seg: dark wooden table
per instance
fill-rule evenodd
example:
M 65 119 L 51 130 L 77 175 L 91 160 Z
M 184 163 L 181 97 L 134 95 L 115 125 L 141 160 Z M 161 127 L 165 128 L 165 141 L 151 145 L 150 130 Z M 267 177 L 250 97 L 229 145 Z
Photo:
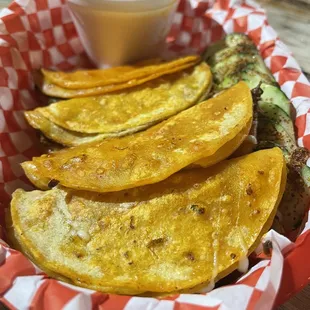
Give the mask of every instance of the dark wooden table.
M 301 67 L 310 79 L 310 0 L 286 0 L 288 1 L 280 0 L 257 0 L 266 11 L 270 25 L 277 31 L 282 41 L 289 47 L 294 54 Z M 285 304 L 281 306 L 278 310 L 310 310 L 310 286 L 308 286 L 298 294 Z M 7 0 L 0 0 L 0 8 L 6 7 L 11 1 Z

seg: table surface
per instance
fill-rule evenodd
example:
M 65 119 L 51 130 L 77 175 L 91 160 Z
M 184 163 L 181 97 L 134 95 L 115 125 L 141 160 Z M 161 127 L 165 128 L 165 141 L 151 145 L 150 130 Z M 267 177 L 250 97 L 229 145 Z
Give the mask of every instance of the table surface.
M 294 54 L 302 69 L 309 78 L 310 76 L 310 56 L 309 52 L 310 40 L 310 0 L 294 0 L 290 1 L 276 0 L 257 0 L 267 12 L 269 22 L 271 25 L 277 32 L 282 41 L 289 47 Z M 278 310 L 306 310 L 310 309 L 310 286 L 308 286 L 298 294 L 285 304 L 281 306 Z M 0 0 L 0 8 L 5 7 L 11 2 L 8 0 Z

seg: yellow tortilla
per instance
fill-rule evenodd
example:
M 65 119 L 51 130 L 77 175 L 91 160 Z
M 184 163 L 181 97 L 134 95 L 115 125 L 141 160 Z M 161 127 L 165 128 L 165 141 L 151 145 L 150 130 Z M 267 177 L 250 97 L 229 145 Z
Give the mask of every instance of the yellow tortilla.
M 144 292 L 165 293 L 190 290 L 194 287 L 200 287 L 223 277 L 238 267 L 238 262 L 250 254 L 256 247 L 261 237 L 270 228 L 285 187 L 286 177 L 286 164 L 280 149 L 274 148 L 253 153 L 240 158 L 222 162 L 206 169 L 184 170 L 159 183 L 115 193 L 106 193 L 102 194 L 80 191 L 59 187 L 44 192 L 40 191 L 26 192 L 18 190 L 14 193 L 11 208 L 13 226 L 8 227 L 10 232 L 21 246 L 24 252 L 43 269 L 77 285 L 109 293 L 120 293 L 135 294 Z
M 198 63 L 195 61 L 184 65 L 161 72 L 156 73 L 136 79 L 124 82 L 117 84 L 111 84 L 103 86 L 99 86 L 91 88 L 75 89 L 64 88 L 52 83 L 48 78 L 44 78 L 38 73 L 34 74 L 35 83 L 40 89 L 43 93 L 47 95 L 52 97 L 63 98 L 71 98 L 86 97 L 105 94 L 134 87 L 143 84 L 147 82 L 158 78 L 165 75 L 171 74 L 185 70 L 191 68 Z
M 92 97 L 78 98 L 57 102 L 48 106 L 37 109 L 33 111 L 27 111 L 26 116 L 36 111 L 40 112 L 43 116 L 60 127 L 72 131 L 89 134 L 100 133 L 110 134 L 126 130 L 134 130 L 134 128 L 148 124 L 153 124 L 169 117 L 197 103 L 202 96 L 209 92 L 212 84 L 212 77 L 209 65 L 202 63 L 192 69 L 157 79 L 140 86 L 119 92 L 114 93 L 101 96 Z
M 65 146 L 75 146 L 87 143 L 98 141 L 105 139 L 125 136 L 145 129 L 155 124 L 156 123 L 149 123 L 126 130 L 118 132 L 113 133 L 99 134 L 85 134 L 68 130 L 61 127 L 50 121 L 46 118 L 37 110 L 29 111 L 25 112 L 25 116 L 29 124 L 34 128 L 39 130 L 49 139 L 57 143 L 61 144 Z
M 138 186 L 155 183 L 167 178 L 172 174 L 198 160 L 212 156 L 224 145 L 238 135 L 252 119 L 252 99 L 250 90 L 244 82 L 240 82 L 220 95 L 197 105 L 145 131 L 134 135 L 82 145 L 50 154 L 35 158 L 30 162 L 24 162 L 22 166 L 28 178 L 38 187 L 44 189 L 48 188 L 48 183 L 52 180 L 57 180 L 60 184 L 71 188 L 102 192 L 117 191 Z
M 71 89 L 84 89 L 114 84 L 118 84 L 142 78 L 156 74 L 165 74 L 169 73 L 169 70 L 175 70 L 184 66 L 184 65 L 196 63 L 200 60 L 200 56 L 188 56 L 167 62 L 163 62 L 159 63 L 157 59 L 139 63 L 134 65 L 123 66 L 106 69 L 92 70 L 80 70 L 73 72 L 68 72 L 41 70 L 45 78 L 49 80 L 52 83 L 61 87 Z
M 243 144 L 249 133 L 252 125 L 252 118 L 246 125 L 233 139 L 229 141 L 216 151 L 212 156 L 205 158 L 203 158 L 188 166 L 188 168 L 201 167 L 202 167 L 206 168 L 227 158 L 235 152 L 239 147 L 239 146 Z

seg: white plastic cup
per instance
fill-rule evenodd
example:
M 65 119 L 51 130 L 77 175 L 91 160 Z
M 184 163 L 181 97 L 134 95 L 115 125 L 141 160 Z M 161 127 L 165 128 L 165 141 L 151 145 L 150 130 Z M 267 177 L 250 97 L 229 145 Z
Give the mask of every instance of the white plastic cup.
M 158 56 L 166 45 L 166 38 L 170 29 L 175 11 L 177 7 L 179 0 L 68 0 L 68 4 L 70 9 L 73 20 L 83 45 L 89 57 L 98 67 L 102 68 L 127 64 L 133 62 Z

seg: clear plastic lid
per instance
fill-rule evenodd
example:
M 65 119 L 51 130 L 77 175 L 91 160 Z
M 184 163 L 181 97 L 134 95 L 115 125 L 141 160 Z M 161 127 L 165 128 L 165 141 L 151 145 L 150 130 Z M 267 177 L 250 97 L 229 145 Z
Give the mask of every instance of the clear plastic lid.
M 86 6 L 97 9 L 111 11 L 134 12 L 153 10 L 159 9 L 171 5 L 179 0 L 68 0 L 68 2 L 74 3 L 82 6 Z

